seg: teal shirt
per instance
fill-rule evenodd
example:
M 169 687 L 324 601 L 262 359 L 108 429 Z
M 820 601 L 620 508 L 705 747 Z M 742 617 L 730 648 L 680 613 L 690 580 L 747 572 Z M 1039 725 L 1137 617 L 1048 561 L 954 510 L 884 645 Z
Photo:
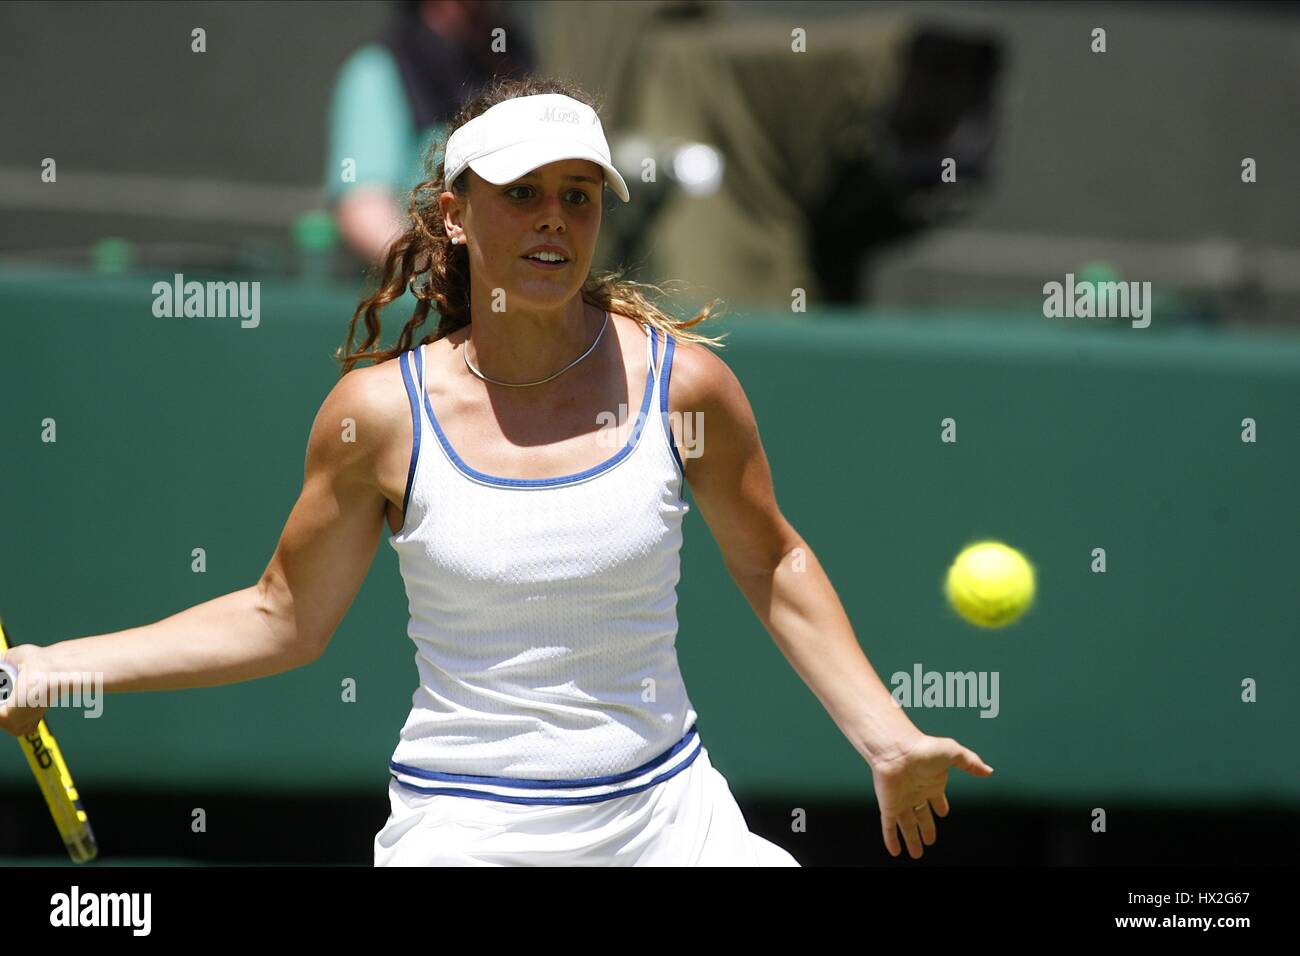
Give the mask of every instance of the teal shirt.
M 417 131 L 398 67 L 388 50 L 379 44 L 368 44 L 355 51 L 343 64 L 334 88 L 329 111 L 328 152 L 324 191 L 327 204 L 334 205 L 349 190 L 359 185 L 382 184 L 392 190 L 403 212 L 412 189 L 426 177 L 421 161 L 434 140 L 446 136 L 447 123 Z M 344 161 L 351 158 L 355 164 L 355 182 L 344 181 Z

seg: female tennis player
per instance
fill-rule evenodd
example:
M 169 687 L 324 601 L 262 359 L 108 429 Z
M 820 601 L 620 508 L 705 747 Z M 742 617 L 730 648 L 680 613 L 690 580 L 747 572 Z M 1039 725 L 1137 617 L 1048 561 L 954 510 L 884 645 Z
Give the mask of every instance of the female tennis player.
M 304 487 L 260 582 L 143 628 L 10 651 L 8 662 L 33 675 L 57 671 L 102 672 L 108 691 L 177 689 L 254 679 L 308 664 L 320 656 L 367 574 L 385 519 L 405 583 L 420 683 L 389 767 L 391 817 L 373 841 L 375 865 L 798 865 L 789 852 L 751 833 L 725 779 L 711 765 L 676 659 L 676 592 L 687 480 L 736 583 L 782 651 L 871 769 L 887 851 L 919 858 L 950 809 L 944 793 L 950 767 L 985 776 L 993 769 L 953 739 L 929 737 L 914 727 L 865 659 L 834 589 L 811 549 L 780 513 L 752 409 L 737 378 L 693 327 L 711 316 L 708 307 L 688 323 L 674 320 L 649 302 L 638 283 L 589 274 L 601 223 L 603 188 L 630 201 L 589 96 L 566 82 L 500 80 L 464 108 L 426 181 L 412 194 L 410 227 L 388 250 L 378 290 L 356 309 L 340 359 L 344 373 L 321 407 L 309 440 Z M 379 311 L 411 289 L 419 302 L 392 349 L 379 348 Z M 0 727 L 19 735 L 34 726 L 44 711 L 13 705 L 0 709 Z M 689 418 L 707 425 L 697 446 L 673 424 Z M 367 337 L 353 352 L 358 322 L 364 315 Z M 431 308 L 441 315 L 435 332 L 423 330 Z M 356 422 L 354 442 L 341 440 L 346 419 Z

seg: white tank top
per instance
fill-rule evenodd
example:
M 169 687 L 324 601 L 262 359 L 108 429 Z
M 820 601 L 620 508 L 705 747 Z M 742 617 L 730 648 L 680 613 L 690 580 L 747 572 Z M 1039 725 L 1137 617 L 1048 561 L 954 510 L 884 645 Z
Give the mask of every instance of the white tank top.
M 647 374 L 643 399 L 627 443 L 599 465 L 572 475 L 537 480 L 502 478 L 476 471 L 459 458 L 435 416 L 425 388 L 428 344 L 399 356 L 413 418 L 413 442 L 402 529 L 388 538 L 398 555 L 409 604 L 408 635 L 415 644 L 419 683 L 389 769 L 400 785 L 424 793 L 445 793 L 523 804 L 590 803 L 645 790 L 685 769 L 700 751 L 695 712 L 687 694 L 675 652 L 681 525 L 689 506 L 682 497 L 683 468 L 669 428 L 668 391 L 675 340 L 670 334 L 660 363 L 660 332 L 647 325 Z

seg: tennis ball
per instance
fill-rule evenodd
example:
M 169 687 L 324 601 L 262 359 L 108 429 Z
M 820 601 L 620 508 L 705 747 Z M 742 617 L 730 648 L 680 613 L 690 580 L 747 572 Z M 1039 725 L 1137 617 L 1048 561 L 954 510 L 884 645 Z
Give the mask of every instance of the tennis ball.
M 969 623 L 985 628 L 1000 628 L 1017 620 L 1031 605 L 1035 591 L 1035 576 L 1033 567 L 1019 551 L 996 540 L 974 543 L 961 551 L 948 571 L 945 583 L 945 593 L 952 607 Z

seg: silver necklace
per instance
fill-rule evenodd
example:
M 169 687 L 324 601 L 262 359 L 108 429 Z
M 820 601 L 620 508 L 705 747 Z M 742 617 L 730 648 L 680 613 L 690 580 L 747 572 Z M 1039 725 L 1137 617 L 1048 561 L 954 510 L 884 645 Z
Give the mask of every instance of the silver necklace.
M 550 376 L 537 382 L 527 383 L 506 383 L 485 376 L 471 361 L 468 354 L 468 339 L 462 351 L 467 366 L 472 373 L 481 379 L 490 383 L 508 387 L 529 387 L 546 383 L 556 378 L 573 367 L 591 354 L 599 343 L 608 324 L 609 318 L 609 312 L 605 311 L 605 319 L 600 331 L 592 344 L 585 352 L 569 365 Z

